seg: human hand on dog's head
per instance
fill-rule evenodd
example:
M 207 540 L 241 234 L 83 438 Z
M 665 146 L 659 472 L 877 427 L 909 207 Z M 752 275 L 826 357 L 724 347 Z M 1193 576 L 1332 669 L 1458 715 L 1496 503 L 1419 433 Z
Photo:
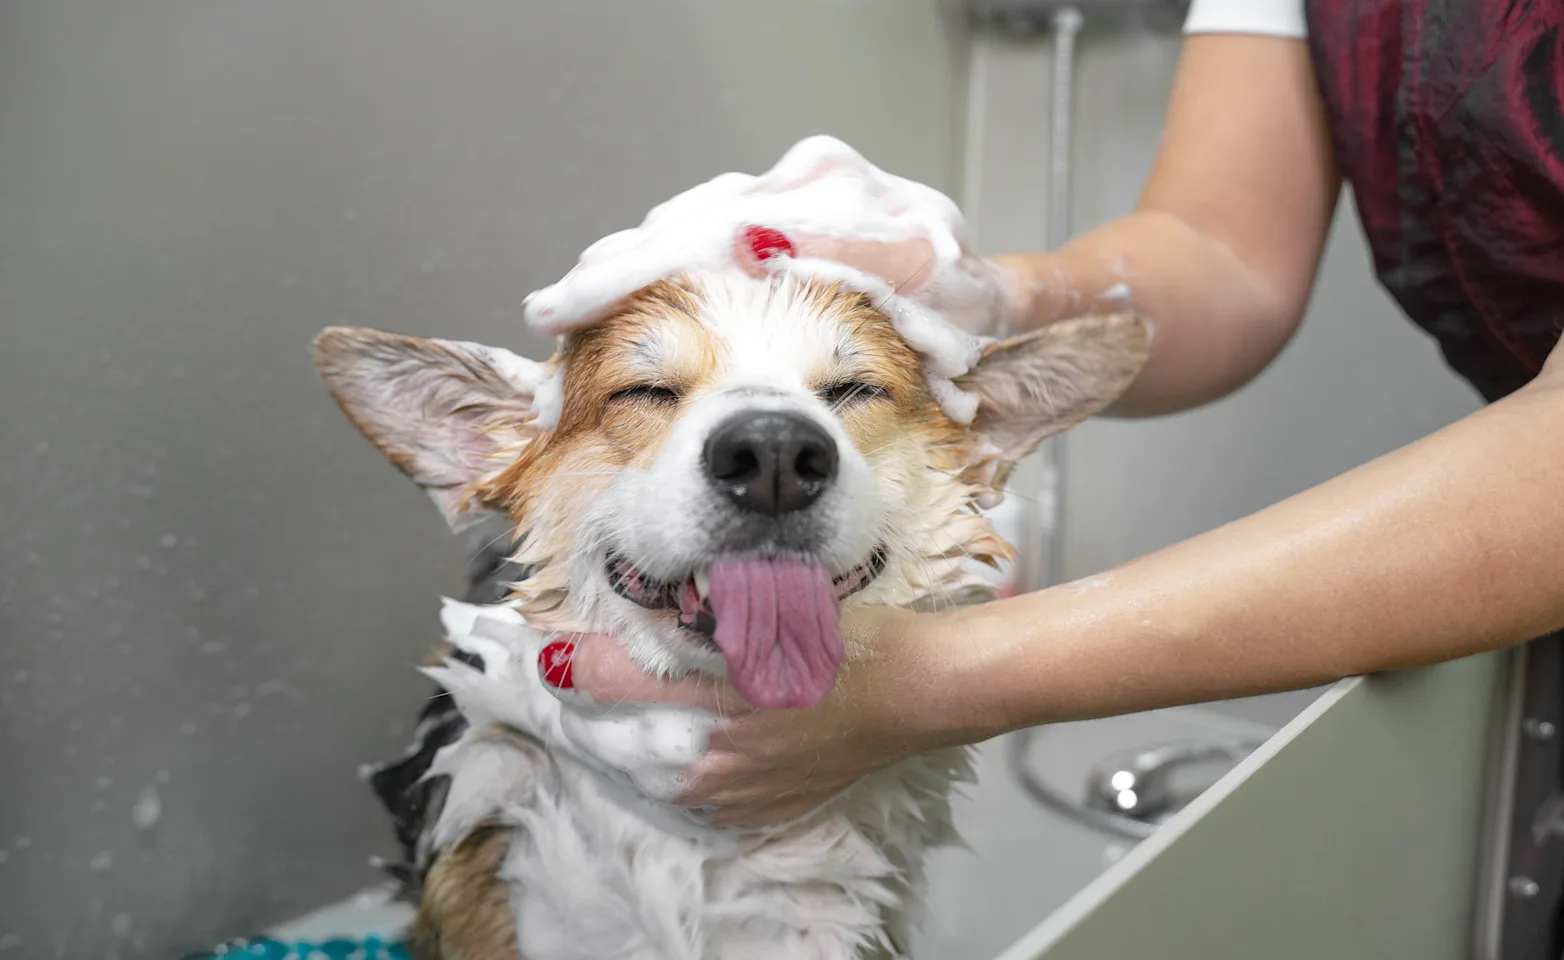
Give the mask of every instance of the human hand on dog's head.
M 849 285 L 888 302 L 893 296 L 911 312 L 975 335 L 1002 336 L 1028 327 L 1035 293 L 1007 267 L 978 255 L 970 246 L 961 212 L 949 198 L 930 187 L 882 171 L 844 143 L 825 135 L 800 140 L 771 170 L 757 176 L 726 172 L 654 206 L 640 225 L 602 238 L 584 251 L 575 267 L 558 281 L 527 296 L 522 316 L 534 332 L 549 336 L 568 335 L 600 323 L 618 301 L 650 283 L 683 272 L 725 270 L 735 266 L 755 277 L 795 272 Z
M 561 638 L 572 647 L 556 647 L 556 656 L 540 666 L 551 690 L 568 684 L 573 702 L 584 695 L 601 709 L 624 703 L 693 707 L 727 718 L 713 729 L 704 755 L 685 771 L 688 786 L 677 802 L 689 808 L 705 808 L 715 824 L 743 827 L 761 827 L 789 820 L 827 803 L 859 779 L 903 759 L 943 747 L 986 739 L 988 731 L 965 731 L 960 712 L 940 708 L 951 645 L 931 642 L 937 631 L 929 629 L 940 615 L 914 613 L 897 608 L 874 606 L 843 610 L 843 637 L 856 649 L 877 651 L 873 656 L 843 663 L 834 690 L 825 703 L 810 709 L 757 711 L 726 680 L 694 675 L 673 682 L 649 676 L 611 635 L 591 634 Z

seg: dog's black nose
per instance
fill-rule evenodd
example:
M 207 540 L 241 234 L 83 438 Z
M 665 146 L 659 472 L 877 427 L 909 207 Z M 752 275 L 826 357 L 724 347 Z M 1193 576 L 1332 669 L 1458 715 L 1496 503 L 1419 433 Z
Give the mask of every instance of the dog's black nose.
M 804 415 L 776 411 L 756 411 L 737 414 L 717 426 L 705 444 L 704 468 L 711 483 L 739 507 L 760 513 L 778 515 L 804 509 L 816 501 L 836 477 L 838 462 L 835 442 L 823 428 Z

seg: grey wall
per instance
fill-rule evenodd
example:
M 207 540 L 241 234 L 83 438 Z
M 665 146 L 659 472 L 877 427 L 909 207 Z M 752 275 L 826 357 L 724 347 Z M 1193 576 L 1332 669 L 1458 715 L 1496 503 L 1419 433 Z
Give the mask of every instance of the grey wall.
M 1339 211 L 1311 306 L 1300 332 L 1276 363 L 1243 391 L 1200 410 L 1153 421 L 1091 421 L 1066 439 L 1064 578 L 1088 575 L 1245 515 L 1431 432 L 1478 407 L 1477 395 L 1445 369 L 1432 342 L 1406 320 L 1373 280 L 1368 255 L 1349 197 Z M 1177 37 L 1085 35 L 1078 53 L 1073 225 L 1080 231 L 1132 210 L 1157 148 L 1165 104 L 1179 50 Z M 1047 125 L 1051 66 L 1049 45 L 1000 42 L 991 45 L 979 227 L 980 244 L 986 251 L 1045 246 Z M 1225 710 L 1276 725 L 1291 717 L 1312 693 L 1221 705 Z
M 803 134 L 834 132 L 900 172 L 949 189 L 954 168 L 952 47 L 932 4 L 893 1 L 480 3 L 25 0 L 0 4 L 0 608 L 0 955 L 26 957 L 174 956 L 341 895 L 374 879 L 365 857 L 391 851 L 388 826 L 354 775 L 358 764 L 399 751 L 425 688 L 412 669 L 436 630 L 436 592 L 457 588 L 463 557 L 428 504 L 352 431 L 319 388 L 309 362 L 309 339 L 323 325 L 348 323 L 498 342 L 537 352 L 518 327 L 521 296 L 564 271 L 587 242 L 636 220 L 656 200 L 725 169 L 762 169 Z

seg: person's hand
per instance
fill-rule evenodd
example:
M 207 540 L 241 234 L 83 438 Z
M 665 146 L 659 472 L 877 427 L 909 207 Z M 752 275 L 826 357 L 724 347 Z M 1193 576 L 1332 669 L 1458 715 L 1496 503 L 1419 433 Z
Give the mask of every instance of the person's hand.
M 639 225 L 604 237 L 583 251 L 575 267 L 560 280 L 529 295 L 523 303 L 523 319 L 535 333 L 548 336 L 568 335 L 602 321 L 619 301 L 652 282 L 692 271 L 724 269 L 734 264 L 758 277 L 782 271 L 867 284 L 866 292 L 902 299 L 916 310 L 922 348 L 940 356 L 970 347 L 971 335 L 1004 336 L 1029 327 L 1031 286 L 972 248 L 958 207 L 939 192 L 881 171 L 845 143 L 819 135 L 799 142 L 770 170 L 758 176 L 728 172 L 686 190 L 654 207 Z M 956 329 L 933 334 L 943 326 L 939 319 Z
M 628 702 L 675 704 L 707 710 L 727 719 L 714 728 L 705 754 L 686 773 L 688 784 L 679 804 L 710 811 L 712 823 L 755 828 L 790 819 L 824 804 L 865 775 L 909 757 L 960 741 L 940 719 L 950 719 L 929 703 L 929 692 L 938 688 L 943 659 L 924 648 L 926 631 L 915 628 L 921 616 L 893 608 L 871 607 L 843 617 L 844 639 L 875 654 L 843 663 L 833 694 L 820 706 L 806 710 L 755 711 L 728 682 L 706 677 L 660 682 L 642 671 L 613 636 L 597 634 L 575 636 L 570 668 L 572 689 L 601 705 Z
M 955 269 L 947 267 L 944 276 L 937 275 L 934 248 L 928 240 L 916 237 L 894 241 L 793 231 L 787 234 L 772 229 L 753 228 L 735 238 L 733 260 L 753 277 L 765 276 L 769 258 L 780 255 L 839 263 L 887 280 L 896 293 L 917 300 L 973 334 L 1002 337 L 1033 325 L 1040 293 L 1031 263 L 1020 257 L 984 258 L 968 254 Z

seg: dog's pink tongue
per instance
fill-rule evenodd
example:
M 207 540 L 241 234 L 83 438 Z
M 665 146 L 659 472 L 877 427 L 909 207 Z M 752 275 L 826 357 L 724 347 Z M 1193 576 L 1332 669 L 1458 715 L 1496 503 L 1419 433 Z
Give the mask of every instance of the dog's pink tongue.
M 802 708 L 816 705 L 826 698 L 835 680 L 843 654 L 836 594 L 830 575 L 823 566 L 784 559 L 748 559 L 717 562 L 710 568 L 710 598 L 716 625 L 714 640 L 725 655 L 730 679 L 748 702 L 760 709 Z

